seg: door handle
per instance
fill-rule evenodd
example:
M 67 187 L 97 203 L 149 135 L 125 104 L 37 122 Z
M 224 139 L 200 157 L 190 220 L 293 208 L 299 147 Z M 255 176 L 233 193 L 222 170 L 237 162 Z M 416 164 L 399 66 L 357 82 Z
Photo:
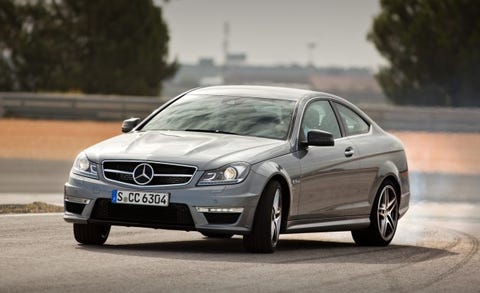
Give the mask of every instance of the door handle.
M 354 155 L 354 149 L 352 147 L 348 147 L 346 148 L 344 153 L 346 157 L 350 157 Z

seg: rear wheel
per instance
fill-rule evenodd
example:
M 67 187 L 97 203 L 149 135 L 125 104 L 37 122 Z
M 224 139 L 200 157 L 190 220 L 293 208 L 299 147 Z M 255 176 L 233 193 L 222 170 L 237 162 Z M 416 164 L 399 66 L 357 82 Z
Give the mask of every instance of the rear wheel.
M 104 244 L 108 237 L 110 230 L 110 225 L 88 224 L 74 224 L 73 226 L 74 236 L 77 242 L 83 244 L 100 245 Z
M 232 234 L 226 234 L 211 232 L 199 232 L 204 236 L 209 238 L 213 238 L 226 239 L 230 238 L 234 235 Z
M 275 249 L 279 240 L 279 235 L 281 230 L 282 208 L 282 188 L 279 182 L 275 181 L 271 181 L 266 187 L 261 196 L 258 204 L 251 233 L 243 237 L 245 249 L 250 252 L 261 253 L 272 253 Z
M 366 246 L 386 246 L 391 242 L 395 234 L 397 226 L 399 214 L 399 208 L 397 195 L 393 184 L 390 180 L 386 180 L 380 187 L 373 206 L 370 218 L 371 224 L 367 229 L 351 231 L 352 236 L 356 244 Z

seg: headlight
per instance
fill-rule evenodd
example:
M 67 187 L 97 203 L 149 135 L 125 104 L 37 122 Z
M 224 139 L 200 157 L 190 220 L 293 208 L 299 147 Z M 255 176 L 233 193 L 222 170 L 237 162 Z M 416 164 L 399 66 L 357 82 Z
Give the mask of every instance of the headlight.
M 77 157 L 73 165 L 72 171 L 76 174 L 93 178 L 98 178 L 97 168 L 97 164 L 90 161 L 88 159 L 85 153 L 80 153 Z
M 242 182 L 246 178 L 248 174 L 250 169 L 250 165 L 246 163 L 235 163 L 224 166 L 218 169 L 205 171 L 203 175 L 200 179 L 197 185 L 213 185 L 234 184 Z

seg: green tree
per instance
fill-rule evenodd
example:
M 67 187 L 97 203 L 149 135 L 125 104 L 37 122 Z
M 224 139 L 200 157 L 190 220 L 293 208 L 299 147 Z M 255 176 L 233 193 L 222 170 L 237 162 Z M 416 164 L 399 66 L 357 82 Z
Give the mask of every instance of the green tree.
M 15 44 L 14 40 L 18 38 L 18 32 L 20 31 L 21 23 L 18 16 L 17 8 L 12 1 L 8 1 L 0 0 L 0 90 L 13 90 L 15 86 L 14 76 L 12 70 L 12 63 L 11 58 L 13 46 Z
M 0 0 L 0 51 L 5 52 L 0 60 L 0 90 L 55 91 L 77 90 L 87 93 L 122 94 L 143 95 L 159 95 L 161 88 L 161 81 L 172 76 L 177 68 L 177 62 L 168 62 L 168 46 L 169 38 L 167 24 L 163 21 L 161 8 L 154 5 L 151 0 L 99 0 L 95 1 L 83 0 L 45 0 L 16 2 L 12 0 Z
M 446 106 L 480 106 L 480 6 L 478 0 L 381 0 L 381 13 L 375 17 L 368 39 L 373 42 L 378 50 L 389 62 L 389 66 L 381 68 L 376 77 L 388 97 L 397 104 L 439 105 Z

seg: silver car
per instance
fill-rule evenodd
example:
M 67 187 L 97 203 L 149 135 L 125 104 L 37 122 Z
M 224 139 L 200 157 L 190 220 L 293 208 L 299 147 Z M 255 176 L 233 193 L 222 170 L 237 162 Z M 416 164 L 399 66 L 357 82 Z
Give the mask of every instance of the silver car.
M 112 225 L 197 231 L 208 237 L 228 238 L 234 235 L 243 235 L 244 247 L 249 252 L 274 252 L 281 234 L 332 231 L 351 231 L 354 241 L 360 245 L 384 246 L 391 242 L 397 228 L 398 220 L 408 211 L 410 195 L 407 163 L 404 148 L 399 140 L 383 130 L 363 112 L 346 100 L 326 93 L 284 88 L 253 86 L 219 86 L 192 90 L 169 101 L 142 121 L 137 118 L 125 120 L 122 126 L 123 134 L 97 144 L 81 152 L 76 159 L 65 187 L 64 201 L 65 207 L 64 220 L 73 223 L 74 236 L 79 243 L 101 245 L 106 241 Z

